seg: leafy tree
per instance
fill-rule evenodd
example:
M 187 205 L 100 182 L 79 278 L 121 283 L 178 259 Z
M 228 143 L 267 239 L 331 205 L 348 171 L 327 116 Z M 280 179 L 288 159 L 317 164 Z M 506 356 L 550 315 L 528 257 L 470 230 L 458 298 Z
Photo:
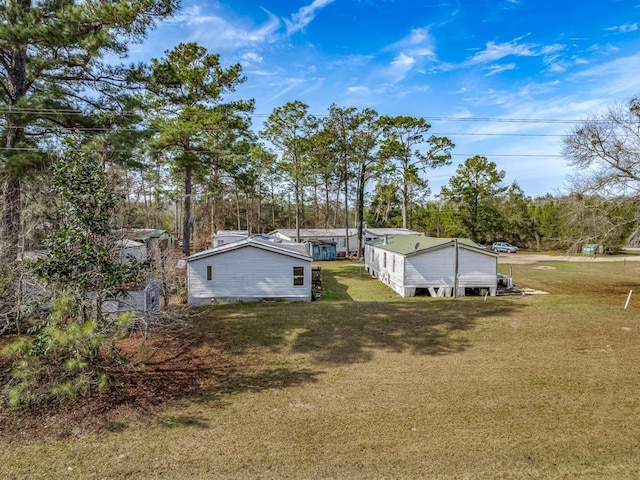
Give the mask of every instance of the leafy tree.
M 504 193 L 507 188 L 501 183 L 505 175 L 505 171 L 498 171 L 495 163 L 482 156 L 477 155 L 468 159 L 456 169 L 456 174 L 450 178 L 448 185 L 442 188 L 442 198 L 455 203 L 458 207 L 462 223 L 468 235 L 476 241 L 486 241 L 491 240 L 496 227 L 495 220 L 499 215 L 496 208 L 496 198 Z
M 535 238 L 535 225 L 532 216 L 532 203 L 531 199 L 527 197 L 515 181 L 507 190 L 501 205 L 503 224 L 502 229 L 505 234 L 500 237 L 509 241 L 520 245 L 526 243 Z
M 340 191 L 341 175 L 341 169 L 336 167 L 335 153 L 333 149 L 333 132 L 325 128 L 321 128 L 315 132 L 311 138 L 310 159 L 310 163 L 309 167 L 315 194 L 318 187 L 322 188 L 324 208 L 324 212 L 322 216 L 316 214 L 317 226 L 321 225 L 325 228 L 330 228 L 331 224 L 331 193 Z M 315 198 L 315 203 L 319 205 L 320 201 Z
M 324 130 L 328 132 L 331 143 L 330 151 L 333 153 L 334 161 L 338 160 L 338 169 L 342 185 L 342 192 L 344 196 L 344 212 L 345 246 L 347 254 L 350 252 L 349 239 L 349 187 L 352 176 L 353 138 L 358 122 L 356 111 L 355 107 L 343 108 L 333 104 L 329 108 L 329 115 L 324 122 Z
M 413 190 L 427 188 L 427 181 L 420 176 L 420 172 L 450 164 L 451 160 L 451 151 L 455 145 L 446 137 L 440 137 L 432 136 L 425 138 L 431 126 L 427 121 L 422 118 L 403 116 L 390 117 L 384 116 L 379 119 L 379 124 L 382 128 L 383 136 L 380 152 L 382 158 L 392 162 L 390 166 L 399 181 L 402 213 L 402 228 L 408 228 L 408 210 Z
M 345 229 L 349 229 L 349 201 L 352 196 L 351 192 L 352 188 L 355 192 L 355 209 L 356 225 L 358 229 L 358 239 L 357 252 L 361 252 L 363 247 L 361 243 L 363 230 L 365 192 L 366 184 L 379 160 L 377 153 L 379 145 L 380 127 L 377 121 L 378 117 L 377 113 L 369 108 L 359 111 L 355 107 L 341 108 L 334 104 L 329 107 L 329 115 L 323 123 L 322 140 L 327 143 L 319 149 L 328 153 L 329 162 L 334 164 L 334 170 L 338 171 L 342 185 L 342 193 L 344 197 L 344 223 Z M 335 168 L 336 159 L 339 167 Z M 350 249 L 347 241 L 346 249 Z
M 362 246 L 364 225 L 365 195 L 367 183 L 382 170 L 383 166 L 380 156 L 378 154 L 379 143 L 381 131 L 378 121 L 378 115 L 373 109 L 365 109 L 358 113 L 357 121 L 358 119 L 357 129 L 353 137 L 353 168 L 356 187 L 356 221 L 358 232 L 358 256 L 364 250 L 364 244 Z
M 51 312 L 43 319 L 33 318 L 29 336 L 21 336 L 3 351 L 15 360 L 9 382 L 2 387 L 3 398 L 12 407 L 23 405 L 33 408 L 41 408 L 52 401 L 73 398 L 107 386 L 109 368 L 122 364 L 124 358 L 115 346 L 115 341 L 126 334 L 134 318 L 129 314 L 115 319 L 103 319 L 102 314 L 103 301 L 124 292 L 125 286 L 139 281 L 144 264 L 123 262 L 114 238 L 110 233 L 110 220 L 118 200 L 110 185 L 104 169 L 86 153 L 70 153 L 53 166 L 52 187 L 60 202 L 55 227 L 47 240 L 49 255 L 35 263 L 34 271 L 46 286 L 51 299 Z
M 219 162 L 232 155 L 232 150 L 238 146 L 239 139 L 248 136 L 249 119 L 241 114 L 253 111 L 254 100 L 245 101 L 240 100 L 223 103 L 223 95 L 234 92 L 237 86 L 245 81 L 239 63 L 227 68 L 221 67 L 219 54 L 208 54 L 206 49 L 194 43 L 178 44 L 161 59 L 152 59 L 146 82 L 151 107 L 158 113 L 152 124 L 157 133 L 152 142 L 152 148 L 165 154 L 176 172 L 182 176 L 184 188 L 183 253 L 188 256 L 190 252 L 191 211 L 193 176 L 203 177 L 215 162 Z
M 375 185 L 367 218 L 368 225 L 385 227 L 390 226 L 395 227 L 401 224 L 402 219 L 401 210 L 401 203 L 398 197 L 396 185 L 387 181 L 388 179 L 383 178 Z
M 103 301 L 125 292 L 125 286 L 139 280 L 143 264 L 122 262 L 116 243 L 117 238 L 110 233 L 112 226 L 110 222 L 119 199 L 115 194 L 104 169 L 88 153 L 69 153 L 53 166 L 52 184 L 53 192 L 60 197 L 55 228 L 46 240 L 49 253 L 47 257 L 37 262 L 36 271 L 39 277 L 56 296 L 64 292 L 70 294 L 78 308 L 78 320 L 87 321 L 91 315 L 101 319 Z
M 303 188 L 308 181 L 311 140 L 318 127 L 318 120 L 308 113 L 308 106 L 300 101 L 294 101 L 277 108 L 270 114 L 261 131 L 261 135 L 275 146 L 282 153 L 279 164 L 283 173 L 287 175 L 293 188 L 295 207 L 296 242 L 300 240 L 300 233 L 303 202 L 302 198 Z
M 51 133 L 50 127 L 91 127 L 95 112 L 105 109 L 102 95 L 112 93 L 115 86 L 125 84 L 128 70 L 120 66 L 108 66 L 101 61 L 107 53 L 124 57 L 130 43 L 140 40 L 155 21 L 172 13 L 176 7 L 176 0 L 86 1 L 74 0 L 7 0 L 0 5 L 0 130 L 5 151 L 0 157 L 0 170 L 3 175 L 3 207 L 0 228 L 0 242 L 5 258 L 15 259 L 19 233 L 21 209 L 21 181 L 35 168 L 40 168 L 46 160 L 39 150 L 39 143 Z
M 530 209 L 530 214 L 532 221 L 533 234 L 536 244 L 536 249 L 540 250 L 543 246 L 555 248 L 562 246 L 561 237 L 561 208 L 560 201 L 548 193 L 547 195 L 534 199 Z

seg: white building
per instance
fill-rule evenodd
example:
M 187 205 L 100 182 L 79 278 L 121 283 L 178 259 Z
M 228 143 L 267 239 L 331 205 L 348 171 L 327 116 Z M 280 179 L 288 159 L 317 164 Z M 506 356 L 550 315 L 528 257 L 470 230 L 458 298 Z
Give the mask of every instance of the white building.
M 249 235 L 247 230 L 219 230 L 213 235 L 212 240 L 212 245 L 214 248 L 222 245 L 235 242 L 247 238 Z
M 188 291 L 188 303 L 192 305 L 200 305 L 238 301 L 281 300 L 294 301 L 308 301 L 312 300 L 311 279 L 311 258 L 308 245 L 292 242 L 263 235 L 256 235 L 226 244 L 192 255 L 187 259 Z
M 346 253 L 346 248 L 347 236 L 345 228 L 314 229 L 306 228 L 300 228 L 300 241 L 312 241 L 335 242 L 337 253 L 343 257 Z M 367 242 L 386 235 L 401 234 L 420 234 L 412 230 L 400 228 L 364 228 L 362 246 Z M 358 228 L 348 228 L 348 234 L 349 252 L 354 255 L 357 251 L 358 245 Z M 271 235 L 292 241 L 296 241 L 296 229 L 279 229 L 270 233 Z
M 301 228 L 299 241 L 304 242 L 316 241 L 331 242 L 335 242 L 336 246 L 336 252 L 340 255 L 344 256 L 346 252 L 346 241 L 347 237 L 345 228 L 313 229 L 305 228 Z M 296 241 L 296 229 L 277 229 L 269 234 L 279 238 L 291 241 Z M 348 232 L 349 252 L 355 253 L 357 249 L 357 229 L 349 227 Z
M 496 294 L 497 284 L 497 254 L 483 249 L 469 239 L 436 238 L 419 235 L 392 235 L 379 238 L 368 243 L 365 248 L 365 266 L 368 272 L 404 297 L 414 296 L 418 293 L 427 293 L 432 296 L 452 296 L 457 286 L 456 296 L 462 296 L 474 291 L 480 294 L 488 293 L 492 296 Z

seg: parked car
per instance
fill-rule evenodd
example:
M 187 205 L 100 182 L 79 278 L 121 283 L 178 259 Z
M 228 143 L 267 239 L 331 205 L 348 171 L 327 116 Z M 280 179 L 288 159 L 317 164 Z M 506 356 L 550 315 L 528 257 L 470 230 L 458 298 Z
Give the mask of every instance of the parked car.
M 518 251 L 518 247 L 517 247 L 506 242 L 495 242 L 494 244 L 493 242 L 491 249 L 495 252 L 500 252 L 515 253 Z

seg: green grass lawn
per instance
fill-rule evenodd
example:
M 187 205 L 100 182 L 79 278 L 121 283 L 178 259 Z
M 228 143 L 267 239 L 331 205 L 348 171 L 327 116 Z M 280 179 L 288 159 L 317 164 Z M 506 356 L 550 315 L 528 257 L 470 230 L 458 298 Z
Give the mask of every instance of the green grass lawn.
M 325 294 L 321 301 L 304 304 L 240 304 L 212 307 L 193 320 L 194 339 L 188 354 L 204 359 L 216 359 L 217 368 L 206 367 L 206 375 L 192 373 L 196 390 L 141 418 L 115 419 L 98 433 L 70 429 L 67 436 L 49 435 L 44 421 L 38 436 L 0 435 L 0 478 L 105 478 L 262 478 L 370 478 L 545 478 L 640 478 L 640 298 L 633 297 L 627 310 L 623 308 L 629 289 L 640 293 L 640 263 L 553 263 L 512 266 L 516 284 L 547 291 L 551 295 L 486 298 L 401 298 L 351 262 L 323 263 Z

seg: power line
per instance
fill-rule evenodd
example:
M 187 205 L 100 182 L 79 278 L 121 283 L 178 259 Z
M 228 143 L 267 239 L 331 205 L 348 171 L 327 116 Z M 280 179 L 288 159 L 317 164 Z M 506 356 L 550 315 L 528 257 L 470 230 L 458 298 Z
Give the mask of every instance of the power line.
M 496 117 L 465 117 L 443 116 L 424 116 L 416 117 L 429 121 L 462 122 L 491 123 L 513 123 L 536 124 L 572 124 L 588 122 L 603 122 L 606 120 L 564 119 L 522 118 Z M 87 113 L 76 109 L 54 109 L 19 107 L 12 107 L 0 106 L 0 113 L 13 113 L 56 114 L 79 115 L 87 115 Z M 268 118 L 271 114 L 266 113 L 252 113 L 240 112 L 238 115 L 255 118 Z M 141 112 L 113 111 L 106 111 L 107 114 L 114 114 L 120 116 L 140 116 Z M 329 117 L 329 114 L 309 114 L 313 117 L 324 118 Z
M 493 157 L 520 157 L 543 158 L 564 158 L 564 155 L 554 154 L 489 154 L 485 153 L 480 156 Z M 103 153 L 130 153 L 132 150 L 120 149 L 69 149 L 65 148 L 64 152 L 80 152 Z M 0 147 L 0 151 L 14 151 L 37 152 L 47 153 L 48 149 L 41 149 L 34 147 L 17 147 L 13 148 L 7 147 Z M 465 156 L 469 157 L 479 155 L 478 153 L 471 154 L 465 153 L 451 153 L 452 156 Z

